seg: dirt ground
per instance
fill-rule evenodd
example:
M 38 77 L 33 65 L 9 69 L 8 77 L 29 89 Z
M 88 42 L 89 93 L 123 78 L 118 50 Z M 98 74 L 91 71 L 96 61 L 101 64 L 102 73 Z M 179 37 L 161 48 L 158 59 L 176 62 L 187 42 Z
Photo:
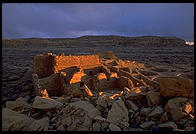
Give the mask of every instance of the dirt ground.
M 97 46 L 99 45 L 93 46 L 86 45 L 79 46 L 81 45 L 75 46 L 58 45 L 52 46 L 53 45 L 42 46 L 12 46 L 8 46 L 2 46 L 2 107 L 6 106 L 5 105 L 5 101 L 18 99 L 17 98 L 24 95 L 24 93 L 32 93 L 33 89 L 32 79 L 33 67 L 33 56 L 37 54 L 46 53 L 50 52 L 58 54 L 64 53 L 65 55 L 74 54 L 72 55 L 79 54 L 95 54 L 98 52 L 109 51 L 113 51 L 116 56 L 121 59 L 125 59 L 131 61 L 142 62 L 149 66 L 162 66 L 169 69 L 164 75 L 177 75 L 178 73 L 189 72 L 194 71 L 194 47 L 192 46 L 172 47 L 174 46 L 168 47 L 146 47 L 122 46 L 124 45 L 118 46 Z

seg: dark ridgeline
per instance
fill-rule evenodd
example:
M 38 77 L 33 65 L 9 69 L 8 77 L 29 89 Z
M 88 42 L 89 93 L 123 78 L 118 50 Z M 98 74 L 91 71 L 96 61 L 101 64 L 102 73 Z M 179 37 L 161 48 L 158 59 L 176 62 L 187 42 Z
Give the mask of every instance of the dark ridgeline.
M 71 43 L 72 44 L 77 44 L 79 43 L 80 45 L 87 44 L 100 43 L 100 45 L 105 44 L 103 45 L 108 45 L 119 46 L 117 45 L 129 46 L 133 45 L 134 46 L 141 46 L 139 45 L 146 46 L 181 46 L 185 45 L 185 40 L 175 37 L 169 37 L 149 36 L 132 37 L 118 36 L 110 35 L 108 36 L 83 36 L 76 38 L 30 38 L 10 39 L 2 39 L 2 44 L 5 45 L 11 45 L 15 46 L 20 45 L 64 45 Z

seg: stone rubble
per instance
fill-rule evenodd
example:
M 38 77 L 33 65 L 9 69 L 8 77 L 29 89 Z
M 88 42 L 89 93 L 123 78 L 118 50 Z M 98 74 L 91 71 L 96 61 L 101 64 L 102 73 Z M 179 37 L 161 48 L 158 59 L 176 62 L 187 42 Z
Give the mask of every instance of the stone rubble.
M 193 131 L 194 129 L 193 85 L 194 79 L 171 77 L 165 77 L 159 76 L 161 72 L 166 72 L 168 68 L 154 67 L 150 70 L 146 69 L 144 65 L 140 63 L 120 60 L 110 52 L 104 54 L 100 53 L 98 55 L 88 56 L 59 57 L 52 54 L 36 56 L 35 73 L 33 74 L 34 88 L 35 92 L 32 96 L 28 96 L 21 97 L 13 101 L 6 102 L 6 108 L 2 108 L 2 131 L 156 131 L 161 130 L 186 131 Z M 42 72 L 43 66 L 39 65 L 38 61 L 43 62 L 42 65 L 51 65 L 49 72 L 45 71 Z M 48 62 L 49 59 L 56 62 L 52 67 L 53 62 Z M 151 79 L 151 76 L 156 76 L 156 79 Z M 77 61 L 72 61 L 71 57 L 76 60 Z M 89 63 L 94 61 L 96 63 Z M 85 63 L 86 60 L 90 60 Z

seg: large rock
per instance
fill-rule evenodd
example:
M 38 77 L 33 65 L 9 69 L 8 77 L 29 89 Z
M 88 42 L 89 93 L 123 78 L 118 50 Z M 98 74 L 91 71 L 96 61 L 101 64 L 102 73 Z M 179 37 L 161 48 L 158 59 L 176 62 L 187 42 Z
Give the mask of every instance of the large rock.
M 141 115 L 147 116 L 151 111 L 151 109 L 149 108 L 143 108 L 140 112 Z
M 193 98 L 194 96 L 194 81 L 190 79 L 188 79 L 177 77 L 159 77 L 155 79 L 159 82 L 160 86 L 160 94 L 166 97 L 180 97 Z
M 146 97 L 148 106 L 151 107 L 160 105 L 161 103 L 160 93 L 158 92 L 149 91 L 148 93 L 147 91 Z
M 162 113 L 164 113 L 164 111 L 162 107 L 158 106 L 147 116 L 150 117 L 157 117 L 161 116 Z
M 164 109 L 165 109 L 165 111 L 169 112 L 171 115 L 174 121 L 178 121 L 179 120 L 185 116 L 185 113 L 189 113 L 192 109 L 191 103 L 190 102 L 187 98 L 177 97 L 176 98 L 170 99 L 166 105 Z
M 109 110 L 107 120 L 108 121 L 117 125 L 122 122 L 127 122 L 129 121 L 128 112 L 128 111 L 123 101 L 122 100 L 118 100 L 114 102 L 112 106 L 111 110 Z
M 28 126 L 34 121 L 34 119 L 27 116 L 23 114 L 18 113 L 10 109 L 6 108 L 5 107 L 2 111 L 2 131 L 19 131 L 23 130 Z
M 7 101 L 6 104 L 6 108 L 8 108 L 15 111 L 20 112 L 21 112 L 26 108 L 30 108 L 30 104 L 27 103 L 25 98 L 19 97 L 19 98 L 15 100 L 17 101 Z
M 61 73 L 57 73 L 53 74 L 47 77 L 42 78 L 37 81 L 39 81 L 38 84 L 40 84 L 41 90 L 41 91 L 45 89 L 46 89 L 49 94 L 49 95 L 56 96 L 60 95 L 61 93 L 61 89 L 60 91 L 61 87 L 60 74 Z
M 69 104 L 72 106 L 74 106 L 82 109 L 87 112 L 89 117 L 92 118 L 98 115 L 101 115 L 101 112 L 90 103 L 91 102 L 85 101 L 79 101 L 75 102 Z
M 44 110 L 49 110 L 55 108 L 61 107 L 63 104 L 50 98 L 46 98 L 38 96 L 36 96 L 34 101 L 32 105 L 33 108 Z
M 138 106 L 134 104 L 135 103 L 130 100 L 126 100 L 126 103 L 125 101 L 127 108 L 134 110 L 135 111 L 136 111 L 140 108 L 136 107 Z
M 29 126 L 27 130 L 30 131 L 43 131 L 41 130 L 47 131 L 49 126 L 49 117 L 46 117 L 38 120 L 36 120 Z

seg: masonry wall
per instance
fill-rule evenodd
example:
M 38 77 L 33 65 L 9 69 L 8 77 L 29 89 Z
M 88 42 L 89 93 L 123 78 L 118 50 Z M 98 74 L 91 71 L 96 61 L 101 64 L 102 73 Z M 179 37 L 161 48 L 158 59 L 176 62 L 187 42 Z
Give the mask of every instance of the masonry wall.
M 42 54 L 34 56 L 33 69 L 34 67 L 34 73 L 38 75 L 38 78 L 42 78 L 50 76 L 52 73 L 53 75 L 53 71 L 52 66 L 53 68 L 52 59 L 52 55 L 45 55 Z
M 86 69 L 98 66 L 102 65 L 101 64 L 100 59 L 98 55 L 87 55 L 83 56 L 55 56 L 53 60 L 53 69 L 54 73 L 56 73 L 65 69 L 66 68 L 67 68 L 71 67 L 76 66 L 83 69 Z

